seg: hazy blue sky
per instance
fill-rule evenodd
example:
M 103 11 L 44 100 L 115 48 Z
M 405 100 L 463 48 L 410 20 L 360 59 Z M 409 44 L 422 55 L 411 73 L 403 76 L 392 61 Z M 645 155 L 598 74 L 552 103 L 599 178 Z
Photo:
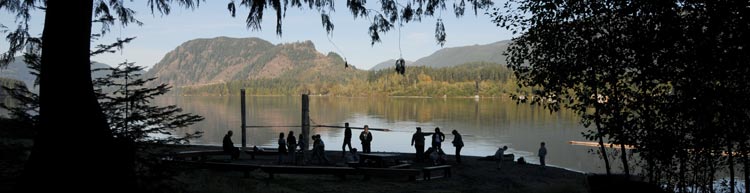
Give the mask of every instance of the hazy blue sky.
M 186 41 L 198 38 L 210 38 L 222 36 L 239 38 L 246 37 L 258 37 L 276 44 L 312 40 L 319 52 L 325 53 L 333 51 L 339 53 L 360 69 L 368 69 L 381 61 L 400 58 L 398 45 L 399 33 L 397 29 L 381 35 L 381 43 L 370 45 L 370 38 L 367 32 L 371 19 L 359 18 L 355 20 L 345 6 L 345 1 L 336 1 L 336 12 L 331 13 L 335 28 L 331 39 L 340 50 L 339 52 L 329 41 L 321 24 L 320 14 L 316 10 L 289 8 L 283 23 L 283 36 L 279 37 L 275 33 L 275 13 L 270 7 L 265 12 L 262 31 L 253 31 L 246 28 L 245 19 L 249 10 L 243 7 L 237 9 L 237 17 L 232 18 L 226 9 L 227 1 L 214 1 L 202 2 L 199 8 L 193 10 L 174 7 L 168 16 L 157 13 L 152 14 L 145 2 L 139 1 L 133 2 L 125 1 L 126 6 L 137 10 L 137 18 L 145 24 L 141 26 L 132 25 L 125 27 L 115 26 L 109 34 L 92 45 L 111 42 L 118 37 L 137 37 L 134 41 L 127 45 L 123 51 L 112 54 L 104 54 L 91 59 L 112 65 L 128 60 L 142 66 L 150 67 L 159 62 L 165 54 Z M 477 16 L 467 7 L 466 16 L 456 19 L 452 11 L 452 1 L 447 1 L 447 9 L 442 11 L 442 17 L 446 28 L 447 40 L 445 47 L 450 47 L 480 44 L 486 44 L 512 38 L 511 33 L 495 25 L 481 9 Z M 426 56 L 441 48 L 435 41 L 434 34 L 436 18 L 426 17 L 420 22 L 411 22 L 401 28 L 401 48 L 404 59 L 413 60 Z M 33 20 L 32 35 L 40 35 L 44 15 L 36 14 Z M 13 16 L 2 11 L 0 24 L 13 28 Z M 373 8 L 381 6 L 377 1 L 369 1 L 368 7 Z M 0 51 L 7 51 L 7 40 L 2 40 Z M 496 6 L 501 4 L 496 1 Z

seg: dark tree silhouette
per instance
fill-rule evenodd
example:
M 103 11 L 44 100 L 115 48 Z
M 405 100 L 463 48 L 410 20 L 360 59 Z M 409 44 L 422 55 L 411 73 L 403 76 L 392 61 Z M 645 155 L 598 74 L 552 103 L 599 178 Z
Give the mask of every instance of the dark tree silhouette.
M 39 0 L 0 0 L 0 8 L 16 15 L 19 25 L 6 36 L 10 43 L 9 50 L 0 57 L 0 62 L 3 66 L 10 62 L 17 53 L 27 47 L 31 36 L 28 30 L 31 13 L 35 10 L 42 10 L 45 14 L 44 27 L 42 36 L 40 78 L 40 122 L 32 153 L 26 166 L 20 187 L 33 191 L 52 186 L 59 190 L 97 191 L 99 187 L 111 187 L 107 190 L 128 192 L 133 183 L 132 170 L 119 152 L 127 151 L 125 147 L 120 147 L 114 142 L 114 138 L 94 92 L 90 71 L 90 38 L 101 36 L 108 32 L 110 26 L 118 22 L 122 25 L 141 24 L 133 16 L 136 12 L 124 6 L 124 0 L 43 1 Z M 379 33 L 384 33 L 390 30 L 398 19 L 404 22 L 420 21 L 423 16 L 432 16 L 446 9 L 445 0 L 412 0 L 403 5 L 393 0 L 380 1 L 381 6 L 379 10 L 367 8 L 365 0 L 347 0 L 347 7 L 355 17 L 372 17 L 372 25 L 368 28 L 373 43 L 379 41 Z M 242 0 L 239 5 L 247 7 L 250 11 L 247 22 L 249 28 L 260 30 L 263 11 L 269 5 L 276 11 L 277 33 L 281 35 L 281 23 L 285 10 L 291 3 L 291 7 L 301 8 L 305 5 L 320 11 L 322 16 L 333 10 L 333 0 Z M 172 2 L 184 7 L 193 9 L 199 5 L 200 0 L 149 0 L 147 3 L 150 8 L 164 14 L 170 14 Z M 488 0 L 468 0 L 475 11 L 489 8 L 493 2 Z M 438 41 L 441 45 L 445 40 L 444 26 L 439 18 L 436 30 Z M 463 0 L 453 6 L 457 17 L 463 15 L 465 4 Z M 102 23 L 102 29 L 96 33 L 92 34 L 92 22 Z M 333 30 L 333 24 L 328 20 L 322 20 L 326 30 Z M 63 151 L 58 150 L 58 144 L 64 144 L 68 147 L 80 147 Z M 230 1 L 228 8 L 233 16 L 236 10 L 234 1 Z M 81 177 L 70 177 L 74 173 Z M 34 184 L 45 184 L 40 186 Z
M 421 21 L 423 17 L 433 17 L 437 16 L 435 36 L 438 44 L 442 46 L 446 41 L 445 26 L 440 17 L 442 11 L 446 10 L 446 0 L 408 0 L 404 2 L 398 2 L 395 0 L 381 0 L 379 9 L 368 8 L 367 0 L 347 0 L 346 5 L 354 18 L 362 18 L 371 19 L 371 24 L 368 30 L 372 45 L 380 41 L 380 34 L 385 33 L 393 29 L 395 25 L 400 25 L 414 21 Z M 250 10 L 247 17 L 247 28 L 254 30 L 261 30 L 261 24 L 264 10 L 270 6 L 276 13 L 276 33 L 282 36 L 282 23 L 285 13 L 288 8 L 305 8 L 314 9 L 321 14 L 322 25 L 329 34 L 334 31 L 334 25 L 330 18 L 329 13 L 334 11 L 334 2 L 341 2 L 332 0 L 239 0 L 239 6 L 244 6 Z M 489 9 L 494 3 L 490 0 L 455 0 L 453 6 L 452 12 L 458 17 L 464 16 L 467 1 L 475 13 Z M 235 0 L 231 0 L 227 7 L 229 12 L 232 17 L 236 17 L 236 5 Z
M 170 91 L 171 87 L 166 84 L 161 84 L 154 87 L 145 87 L 149 82 L 157 78 L 143 78 L 140 73 L 144 67 L 136 66 L 131 62 L 123 62 L 116 67 L 96 69 L 93 70 L 107 72 L 107 76 L 94 79 L 94 84 L 99 101 L 103 108 L 109 124 L 115 137 L 126 143 L 141 144 L 180 144 L 188 142 L 192 138 L 200 136 L 201 132 L 189 133 L 182 137 L 175 137 L 173 131 L 178 128 L 183 128 L 204 119 L 200 116 L 182 112 L 182 109 L 174 105 L 162 107 L 151 105 L 151 100 Z M 158 137 L 153 135 L 161 135 L 165 137 Z
M 94 69 L 93 72 L 101 71 L 108 74 L 103 77 L 96 78 L 94 82 L 95 91 L 112 130 L 116 144 L 122 145 L 126 151 L 120 152 L 131 166 L 134 170 L 137 191 L 154 191 L 154 188 L 171 188 L 164 181 L 170 179 L 171 173 L 162 171 L 160 168 L 164 167 L 157 157 L 145 152 L 155 144 L 179 144 L 188 143 L 190 139 L 200 137 L 203 132 L 187 133 L 181 137 L 174 136 L 175 129 L 188 126 L 204 119 L 200 116 L 184 113 L 181 109 L 173 105 L 162 107 L 150 105 L 150 100 L 157 96 L 165 94 L 171 89 L 166 83 L 153 87 L 144 87 L 144 85 L 156 78 L 143 79 L 140 73 L 143 68 L 130 63 L 125 62 L 116 67 Z M 36 126 L 39 122 L 39 97 L 22 85 L 11 87 L 2 86 L 19 104 L 11 106 L 0 104 L 0 108 L 8 109 L 12 116 L 12 123 L 21 126 L 26 130 L 36 131 Z M 38 74 L 39 62 L 38 53 L 26 53 L 24 60 L 32 70 L 32 74 Z M 91 54 L 108 52 L 114 48 L 130 41 L 132 37 L 109 45 L 102 45 Z
M 748 131 L 745 127 L 750 119 L 748 74 L 750 70 L 747 32 L 749 27 L 750 1 L 579 1 L 513 0 L 492 12 L 498 25 L 521 34 L 508 49 L 508 61 L 522 85 L 537 88 L 532 101 L 555 110 L 561 107 L 570 108 L 579 112 L 583 125 L 596 124 L 596 129 L 585 135 L 591 139 L 599 139 L 601 153 L 605 153 L 604 139 L 619 145 L 625 174 L 630 173 L 624 145 L 633 145 L 638 151 L 644 175 L 653 183 L 670 191 L 687 192 L 695 191 L 712 192 L 719 172 L 724 171 L 729 174 L 729 191 L 734 193 L 735 157 L 741 154 L 747 180 L 747 155 Z

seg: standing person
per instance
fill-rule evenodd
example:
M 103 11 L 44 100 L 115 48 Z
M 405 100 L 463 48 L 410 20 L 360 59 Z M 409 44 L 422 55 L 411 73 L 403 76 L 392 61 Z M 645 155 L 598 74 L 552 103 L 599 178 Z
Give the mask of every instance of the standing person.
M 456 162 L 460 164 L 461 162 L 461 157 L 460 152 L 462 148 L 464 145 L 462 138 L 462 136 L 456 131 L 458 130 L 453 130 L 452 133 L 454 136 L 452 143 L 455 148 L 455 150 Z
M 303 134 L 299 134 L 297 146 L 299 146 L 299 153 L 301 153 L 301 158 L 300 160 L 304 161 L 305 153 L 304 148 L 308 145 L 304 142 L 303 138 Z
M 283 156 L 287 153 L 287 149 L 286 141 L 284 138 L 284 134 L 282 131 L 279 135 L 278 146 L 279 144 L 278 151 L 278 156 L 279 154 L 278 160 L 278 164 L 282 164 L 283 160 Z
M 352 150 L 351 141 L 352 136 L 352 132 L 348 122 L 346 122 L 345 125 L 345 129 L 344 140 L 342 146 L 342 156 L 343 158 L 346 154 L 346 146 L 348 145 L 350 151 Z
M 308 162 L 312 163 L 312 162 L 314 158 L 318 158 L 318 146 L 319 148 L 318 143 L 319 143 L 316 137 L 317 137 L 316 135 L 312 135 L 311 137 L 312 143 L 312 147 L 311 154 L 312 154 Z
M 329 164 L 329 161 L 326 154 L 325 149 L 325 144 L 320 135 L 318 135 L 320 134 L 316 135 L 318 149 L 317 149 L 319 153 L 318 152 L 319 157 L 318 158 L 318 162 L 322 164 L 327 165 Z
M 432 147 L 433 147 L 442 151 L 441 145 L 442 143 L 445 139 L 445 135 L 441 132 L 440 131 L 439 127 L 435 127 L 435 132 L 432 137 Z
M 293 131 L 289 131 L 288 137 L 287 138 L 288 154 L 290 161 L 294 164 L 296 164 L 296 153 L 297 141 L 294 135 Z
M 223 151 L 228 153 L 231 155 L 231 159 L 233 160 L 237 160 L 239 157 L 240 151 L 238 147 L 234 147 L 234 144 L 231 139 L 233 132 L 230 130 L 229 130 L 223 139 Z
M 415 147 L 416 151 L 416 161 L 421 163 L 424 159 L 424 152 L 425 140 L 424 135 L 421 131 L 421 127 L 416 127 L 417 131 L 413 134 L 411 142 L 411 145 Z
M 545 159 L 545 157 L 547 153 L 547 151 L 545 147 L 545 142 L 541 142 L 541 146 L 538 151 L 539 161 L 540 159 L 540 165 L 542 166 L 546 166 Z
M 503 146 L 497 150 L 495 154 L 495 158 L 497 163 L 497 169 L 500 170 L 501 168 L 502 163 L 505 150 L 507 150 L 507 146 Z
M 364 131 L 362 131 L 359 137 L 360 138 L 363 149 L 363 153 L 370 153 L 371 151 L 371 147 L 372 135 L 370 131 L 369 133 L 369 129 L 368 125 L 364 125 Z

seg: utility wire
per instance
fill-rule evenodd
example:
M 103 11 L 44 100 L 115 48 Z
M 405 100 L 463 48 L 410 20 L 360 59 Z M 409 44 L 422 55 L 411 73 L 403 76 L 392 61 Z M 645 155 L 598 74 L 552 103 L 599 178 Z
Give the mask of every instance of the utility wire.
M 399 54 L 399 58 L 403 58 L 402 54 L 401 43 L 401 28 L 402 22 L 400 19 L 398 29 L 398 40 Z
M 347 61 L 346 58 L 346 56 L 341 50 L 332 40 L 330 37 L 331 36 L 332 36 L 332 34 L 330 35 L 326 35 L 326 36 L 328 40 L 334 47 L 337 51 L 339 53 L 344 57 L 345 62 Z

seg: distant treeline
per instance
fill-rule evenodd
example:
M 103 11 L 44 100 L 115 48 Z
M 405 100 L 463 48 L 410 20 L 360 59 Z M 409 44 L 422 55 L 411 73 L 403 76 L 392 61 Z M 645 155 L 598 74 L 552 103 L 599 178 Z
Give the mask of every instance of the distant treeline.
M 498 97 L 513 93 L 524 92 L 517 88 L 516 81 L 512 72 L 503 65 L 495 63 L 481 62 L 473 62 L 452 67 L 440 68 L 423 67 L 425 66 L 408 67 L 405 75 L 399 75 L 392 69 L 385 69 L 377 71 L 363 71 L 357 70 L 348 72 L 356 75 L 338 76 L 319 76 L 311 80 L 302 81 L 293 77 L 281 77 L 270 79 L 259 79 L 236 81 L 203 86 L 189 87 L 183 87 L 176 89 L 179 95 L 234 95 L 239 93 L 240 89 L 246 89 L 246 94 L 255 95 L 295 95 L 303 93 L 342 96 L 439 96 L 460 97 L 473 96 L 477 94 L 484 97 Z

